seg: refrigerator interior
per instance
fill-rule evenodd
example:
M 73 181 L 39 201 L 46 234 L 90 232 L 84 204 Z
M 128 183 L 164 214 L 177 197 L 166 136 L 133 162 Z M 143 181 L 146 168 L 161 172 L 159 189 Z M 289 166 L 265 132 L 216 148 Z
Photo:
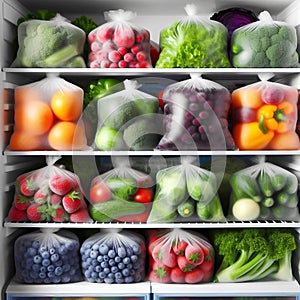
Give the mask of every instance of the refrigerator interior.
M 1 299 L 6 300 L 6 290 L 15 271 L 13 257 L 13 245 L 15 240 L 21 233 L 31 231 L 30 226 L 21 228 L 5 227 L 4 222 L 13 199 L 15 179 L 22 173 L 36 169 L 44 165 L 45 157 L 42 153 L 33 155 L 22 153 L 14 155 L 5 153 L 13 128 L 14 87 L 35 81 L 44 77 L 44 70 L 34 71 L 23 69 L 19 71 L 10 70 L 10 65 L 15 57 L 17 44 L 16 24 L 19 17 L 37 9 L 45 8 L 51 11 L 56 11 L 69 19 L 82 15 L 91 16 L 99 24 L 105 22 L 102 15 L 104 11 L 122 8 L 126 10 L 131 10 L 137 13 L 135 23 L 149 29 L 151 33 L 151 39 L 158 44 L 160 30 L 165 26 L 181 18 L 185 14 L 184 9 L 185 4 L 191 3 L 187 0 L 154 0 L 150 1 L 132 0 L 51 0 L 47 1 L 25 0 L 0 0 L 1 4 L 0 13 L 0 57 L 1 75 L 0 82 L 1 100 L 0 107 L 2 111 L 1 134 L 0 144 L 1 148 L 0 167 L 1 171 L 0 178 L 0 218 L 1 222 L 0 233 L 0 274 Z M 300 0 L 267 0 L 263 1 L 255 0 L 195 0 L 195 4 L 201 6 L 201 14 L 207 17 L 220 10 L 236 6 L 243 6 L 257 13 L 267 9 L 274 19 L 282 20 L 296 27 L 298 37 L 298 50 L 300 41 Z M 83 87 L 91 79 L 100 76 L 115 76 L 121 79 L 143 76 L 183 79 L 188 78 L 189 73 L 179 72 L 165 72 L 142 72 L 114 73 L 106 70 L 85 72 L 81 74 L 81 70 L 62 70 L 50 70 L 50 72 L 57 71 L 66 79 Z M 248 70 L 240 73 L 236 70 L 231 69 L 213 73 L 207 70 L 206 77 L 233 89 L 243 84 L 257 81 L 257 70 Z M 300 297 L 298 282 L 286 286 L 288 295 L 283 296 L 264 294 L 264 284 L 254 284 L 245 288 L 249 290 L 258 290 L 262 293 L 256 295 L 258 300 L 261 296 L 273 299 L 295 299 L 289 294 L 294 293 Z M 295 70 L 275 70 L 279 81 L 290 77 L 294 79 L 300 76 L 299 69 Z M 168 290 L 160 296 L 161 289 L 160 285 L 155 299 L 168 300 L 173 299 Z M 211 299 L 219 297 L 215 290 L 210 285 L 208 294 L 198 299 Z M 230 294 L 238 294 L 244 289 L 240 286 L 230 291 L 225 291 L 225 298 L 230 299 Z M 89 292 L 82 294 L 100 297 L 101 289 L 96 291 L 99 295 L 92 291 L 84 284 L 82 288 Z M 28 289 L 36 290 L 36 294 L 44 295 L 45 287 L 29 287 Z M 27 300 L 32 299 L 27 294 L 16 298 Z M 180 296 L 180 285 L 178 289 L 179 296 L 174 299 L 185 299 L 184 295 Z M 197 299 L 197 289 L 192 287 L 194 293 L 193 298 Z M 147 297 L 137 295 L 136 299 L 148 300 Z M 292 156 L 285 152 L 283 156 L 293 160 Z M 143 287 L 144 291 L 150 289 L 148 285 Z M 223 286 L 218 286 L 218 293 L 222 290 Z M 18 288 L 11 287 L 18 294 Z M 151 292 L 156 292 L 154 284 Z M 63 294 L 63 290 L 58 287 L 58 291 Z M 109 287 L 109 292 L 113 291 L 114 287 Z M 104 157 L 101 163 L 105 164 L 106 161 Z M 298 262 L 294 262 L 295 268 L 298 266 Z M 72 293 L 72 286 L 67 296 Z M 148 226 L 140 227 L 141 231 Z M 76 230 L 80 230 L 80 226 L 76 226 Z M 7 300 L 16 300 L 13 297 Z M 209 228 L 208 224 L 203 228 Z M 224 299 L 221 294 L 220 299 Z

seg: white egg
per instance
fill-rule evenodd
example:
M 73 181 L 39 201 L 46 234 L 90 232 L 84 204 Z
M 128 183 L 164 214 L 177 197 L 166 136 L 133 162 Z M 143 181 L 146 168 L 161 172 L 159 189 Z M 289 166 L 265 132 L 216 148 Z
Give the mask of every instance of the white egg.
M 258 217 L 260 213 L 260 207 L 258 203 L 253 200 L 249 198 L 244 198 L 237 200 L 234 204 L 232 210 L 233 215 L 237 220 L 242 221 L 249 221 L 256 220 Z

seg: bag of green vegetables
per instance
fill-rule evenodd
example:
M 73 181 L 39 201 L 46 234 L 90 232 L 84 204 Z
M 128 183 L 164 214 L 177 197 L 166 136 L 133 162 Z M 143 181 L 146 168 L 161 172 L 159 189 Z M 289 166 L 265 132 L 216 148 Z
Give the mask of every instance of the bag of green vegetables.
M 156 175 L 156 191 L 153 202 L 151 211 L 148 219 L 148 223 L 188 222 L 195 222 L 199 221 L 208 222 L 222 222 L 226 221 L 223 213 L 223 209 L 217 192 L 218 188 L 217 178 L 213 172 L 202 168 L 196 163 L 196 158 L 189 156 L 185 156 L 181 158 L 181 164 L 169 167 L 158 171 Z
M 185 8 L 187 16 L 169 26 L 161 31 L 160 36 L 160 47 L 162 50 L 156 64 L 156 68 L 212 68 L 231 67 L 227 53 L 227 36 L 228 30 L 224 25 L 216 21 L 206 19 L 197 15 L 197 7 L 192 4 L 187 4 Z

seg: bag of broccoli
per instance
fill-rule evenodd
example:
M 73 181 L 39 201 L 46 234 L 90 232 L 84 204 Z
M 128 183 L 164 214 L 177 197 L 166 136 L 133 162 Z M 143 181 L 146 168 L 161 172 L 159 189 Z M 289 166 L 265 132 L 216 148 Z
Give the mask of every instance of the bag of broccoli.
M 90 46 L 89 63 L 89 67 L 94 68 L 152 68 L 152 65 L 150 55 L 150 35 L 149 31 L 136 25 L 131 22 L 136 15 L 133 11 L 125 11 L 122 9 L 117 10 L 111 10 L 104 13 L 104 17 L 107 22 L 98 27 L 89 33 L 88 38 Z
M 207 20 L 197 15 L 197 9 L 195 5 L 187 4 L 184 9 L 188 15 L 170 26 L 162 30 L 160 34 L 160 48 L 162 49 L 158 60 L 155 67 L 158 68 L 213 68 L 230 67 L 230 64 L 227 52 L 227 28 L 222 24 L 216 21 L 211 20 Z
M 229 131 L 227 118 L 231 102 L 231 94 L 225 87 L 215 82 L 204 79 L 198 74 L 192 74 L 190 79 L 169 85 L 164 91 L 162 98 L 165 104 L 164 109 L 164 134 L 156 149 L 169 150 L 206 150 L 208 149 L 215 150 L 236 149 L 232 136 Z
M 58 150 L 62 151 L 71 150 L 82 150 L 87 148 L 87 144 L 84 125 L 81 119 L 83 103 L 83 91 L 80 87 L 69 82 L 55 74 L 49 73 L 46 78 L 35 82 L 20 86 L 15 89 L 14 131 L 11 137 L 9 147 L 10 150 L 24 151 L 31 150 Z
M 104 97 L 97 103 L 98 107 L 98 124 L 95 139 L 95 148 L 101 150 L 151 150 L 155 148 L 162 134 L 162 119 L 159 113 L 159 104 L 157 96 L 152 95 L 139 90 L 141 84 L 136 80 L 127 80 L 123 82 L 124 86 L 123 90 L 116 92 Z
M 74 233 L 64 230 L 42 228 L 38 231 L 22 235 L 15 241 L 14 248 L 14 256 L 16 271 L 16 280 L 21 283 L 52 284 L 78 282 L 82 280 L 79 251 L 80 245 L 78 238 Z
M 241 27 L 233 31 L 231 43 L 231 59 L 233 67 L 256 67 L 260 68 L 267 67 L 277 68 L 286 67 L 299 67 L 299 59 L 297 51 L 297 38 L 296 29 L 292 26 L 284 22 L 274 21 L 268 11 L 263 11 L 258 16 L 259 20 L 250 24 Z
M 81 56 L 82 55 L 86 36 L 85 32 L 80 28 L 74 25 L 68 20 L 59 14 L 57 14 L 52 20 L 31 20 L 23 22 L 18 26 L 18 41 L 19 47 L 17 52 L 17 56 L 11 66 L 14 67 L 30 67 L 28 68 L 39 67 L 53 68 L 60 67 L 86 67 L 84 60 Z
M 158 171 L 156 177 L 156 190 L 151 211 L 148 219 L 148 223 L 188 222 L 195 222 L 199 221 L 210 222 L 220 222 L 225 221 L 223 210 L 217 191 L 218 187 L 217 179 L 214 173 L 205 169 L 199 167 L 196 163 L 196 159 L 192 157 L 182 157 L 180 165 L 172 166 Z
M 263 155 L 258 163 L 234 173 L 230 178 L 230 183 L 231 189 L 229 214 L 228 218 L 241 221 L 266 220 L 299 221 L 300 217 L 298 206 L 298 188 L 299 184 L 296 175 L 281 167 L 266 161 Z
M 89 282 L 112 284 L 118 284 L 135 283 L 143 281 L 145 276 L 145 265 L 146 249 L 145 242 L 142 236 L 136 233 L 125 230 L 111 229 L 105 229 L 91 236 L 84 241 L 80 249 L 82 270 L 84 279 Z

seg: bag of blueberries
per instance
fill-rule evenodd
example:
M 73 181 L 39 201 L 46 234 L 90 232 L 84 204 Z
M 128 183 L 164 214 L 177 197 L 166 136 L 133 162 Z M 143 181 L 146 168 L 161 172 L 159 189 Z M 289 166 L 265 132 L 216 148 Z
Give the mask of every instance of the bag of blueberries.
M 144 238 L 136 233 L 130 232 L 125 230 L 111 229 L 102 229 L 104 230 L 91 236 L 84 241 L 80 249 L 83 276 L 86 281 L 91 282 L 113 284 L 134 283 L 143 281 L 145 276 L 145 264 L 146 248 Z
M 37 231 L 20 236 L 15 242 L 14 249 L 14 255 L 16 271 L 16 281 L 21 283 L 46 284 L 52 284 L 78 282 L 82 280 L 80 265 L 79 247 L 80 247 L 79 241 L 77 237 L 74 233 L 65 230 L 51 229 L 46 229 L 44 228 Z
M 228 117 L 231 101 L 231 95 L 228 89 L 218 83 L 205 79 L 199 74 L 191 74 L 191 78 L 186 80 L 169 85 L 164 91 L 162 98 L 164 105 L 164 135 L 158 144 L 157 149 L 162 150 L 234 150 L 236 147 L 233 139 L 230 133 L 228 123 Z

